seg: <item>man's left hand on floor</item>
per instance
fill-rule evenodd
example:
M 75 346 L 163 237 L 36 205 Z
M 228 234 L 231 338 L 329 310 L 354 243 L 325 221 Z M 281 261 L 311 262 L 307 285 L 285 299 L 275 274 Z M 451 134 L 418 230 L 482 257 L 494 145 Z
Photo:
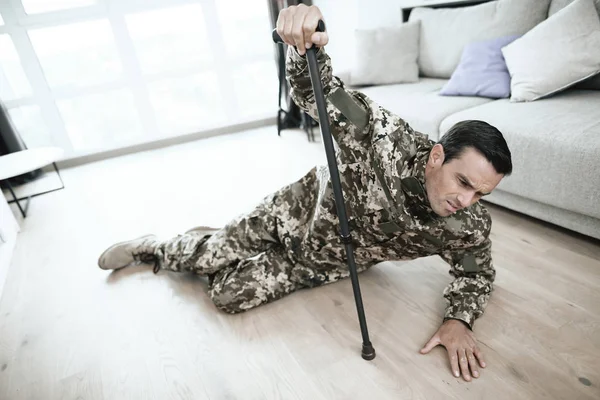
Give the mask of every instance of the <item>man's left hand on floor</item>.
M 482 354 L 476 343 L 476 339 L 472 331 L 460 321 L 456 320 L 447 320 L 432 337 L 428 342 L 421 350 L 421 354 L 427 354 L 438 345 L 443 345 L 447 350 L 452 371 L 455 377 L 459 377 L 461 372 L 465 381 L 471 381 L 472 377 L 479 378 L 479 366 L 485 368 L 486 364 Z

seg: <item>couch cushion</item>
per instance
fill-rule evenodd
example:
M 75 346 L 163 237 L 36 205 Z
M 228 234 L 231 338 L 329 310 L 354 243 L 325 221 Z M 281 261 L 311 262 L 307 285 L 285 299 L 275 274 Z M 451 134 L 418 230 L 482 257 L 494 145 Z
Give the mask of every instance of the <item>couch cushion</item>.
M 511 101 L 534 101 L 554 94 L 600 73 L 600 21 L 592 0 L 576 0 L 528 32 L 521 38 L 502 48 L 503 53 L 511 78 Z
M 471 43 L 465 46 L 460 63 L 452 75 L 449 82 L 442 89 L 440 95 L 462 95 L 495 98 L 510 98 L 510 83 L 511 79 L 501 49 L 521 36 L 513 36 L 505 37 Z
M 549 17 L 556 13 L 574 1 L 575 0 L 552 0 L 549 9 L 548 15 Z M 594 0 L 595 2 L 595 6 L 600 17 L 600 0 Z
M 546 204 L 600 218 L 600 138 L 600 91 L 571 90 L 543 100 L 527 103 L 514 103 L 506 99 L 499 100 L 474 108 L 460 112 L 445 119 L 441 126 L 442 132 L 460 120 L 475 119 L 483 120 L 497 127 L 504 135 L 511 150 L 513 159 L 513 175 L 502 180 L 498 188 L 508 192 Z
M 456 112 L 491 101 L 490 99 L 475 97 L 454 97 L 440 96 L 439 91 L 448 80 L 426 78 L 422 78 L 419 83 L 379 86 L 375 86 L 359 89 L 365 94 L 380 105 L 403 118 L 414 129 L 428 135 L 432 140 L 437 140 L 439 136 L 439 129 L 441 121 L 448 116 Z
M 377 85 L 418 82 L 419 78 L 418 64 L 420 25 L 419 21 L 402 24 L 396 27 L 381 27 L 373 29 L 356 29 L 354 44 L 356 62 L 352 70 L 350 84 L 355 85 Z
M 499 0 L 478 5 L 455 8 L 446 8 L 434 9 L 423 7 L 416 8 L 411 11 L 409 21 L 420 20 L 421 24 L 419 67 L 421 76 L 441 78 L 449 78 L 458 65 L 465 45 L 477 41 L 512 35 L 522 35 L 547 18 L 550 0 Z
M 574 88 L 579 89 L 600 90 L 600 74 L 596 75 L 596 76 L 586 80 L 576 85 Z M 552 0 L 549 10 L 549 16 L 553 15 L 574 1 L 575 0 Z M 595 0 L 595 6 L 600 18 L 600 0 Z

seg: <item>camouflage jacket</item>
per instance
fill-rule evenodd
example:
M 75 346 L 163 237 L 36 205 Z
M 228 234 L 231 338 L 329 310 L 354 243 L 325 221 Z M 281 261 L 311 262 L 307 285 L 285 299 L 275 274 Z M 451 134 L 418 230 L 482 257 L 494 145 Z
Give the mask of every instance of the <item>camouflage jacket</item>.
M 317 58 L 324 89 L 332 135 L 338 148 L 336 156 L 354 243 L 357 266 L 361 269 L 382 261 L 405 260 L 434 255 L 438 255 L 449 264 L 453 279 L 443 292 L 446 305 L 444 320 L 451 319 L 463 320 L 471 329 L 475 320 L 483 314 L 493 287 L 495 272 L 492 262 L 490 234 L 491 219 L 486 209 L 477 203 L 448 217 L 441 217 L 434 213 L 429 204 L 424 187 L 426 161 L 434 143 L 428 136 L 413 130 L 406 121 L 377 104 L 361 92 L 347 88 L 339 78 L 332 75 L 331 61 L 324 49 L 318 49 Z M 344 252 L 337 225 L 334 200 L 327 173 L 321 170 L 320 180 L 326 184 L 321 188 L 308 233 L 311 251 L 329 250 L 333 258 L 342 259 Z M 290 46 L 286 63 L 286 74 L 291 86 L 291 96 L 298 106 L 318 121 L 318 116 L 306 58 Z

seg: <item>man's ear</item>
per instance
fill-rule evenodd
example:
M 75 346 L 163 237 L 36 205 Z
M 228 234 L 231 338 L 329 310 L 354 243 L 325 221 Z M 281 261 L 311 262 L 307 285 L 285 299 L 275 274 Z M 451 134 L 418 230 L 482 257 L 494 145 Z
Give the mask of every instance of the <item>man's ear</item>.
M 428 161 L 433 167 L 437 167 L 437 168 L 441 167 L 444 161 L 445 157 L 445 155 L 443 147 L 441 144 L 435 144 L 432 149 L 429 156 L 429 161 Z

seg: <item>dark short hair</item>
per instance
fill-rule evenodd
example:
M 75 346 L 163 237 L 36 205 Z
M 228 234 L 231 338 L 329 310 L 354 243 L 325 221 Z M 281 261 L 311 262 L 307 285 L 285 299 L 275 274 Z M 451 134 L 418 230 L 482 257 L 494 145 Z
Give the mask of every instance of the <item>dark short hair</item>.
M 443 147 L 445 156 L 444 164 L 459 157 L 463 151 L 470 147 L 480 152 L 493 166 L 498 174 L 502 174 L 508 177 L 512 172 L 512 168 L 511 153 L 505 140 L 501 132 L 493 126 L 483 121 L 477 120 L 466 120 L 457 123 L 448 130 L 441 138 L 438 142 Z

